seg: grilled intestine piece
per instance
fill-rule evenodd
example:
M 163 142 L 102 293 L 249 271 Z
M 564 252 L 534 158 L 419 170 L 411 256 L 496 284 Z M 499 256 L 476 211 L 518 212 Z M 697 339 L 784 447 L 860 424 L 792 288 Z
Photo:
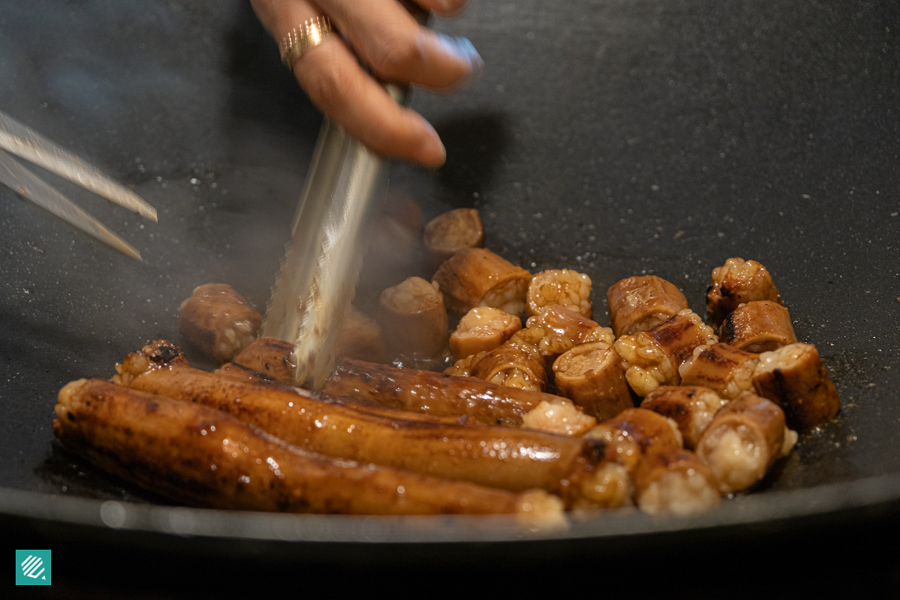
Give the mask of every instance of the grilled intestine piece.
M 221 363 L 229 361 L 256 338 L 262 321 L 260 314 L 249 306 L 244 298 L 228 285 L 209 283 L 195 288 L 191 296 L 182 302 L 180 309 L 180 333 L 189 344 L 200 351 L 207 357 Z
M 747 391 L 753 391 L 752 375 L 759 361 L 757 354 L 742 351 L 723 343 L 695 347 L 692 355 L 679 368 L 682 385 L 704 386 L 712 389 L 722 397 L 730 400 Z
M 482 222 L 477 209 L 459 208 L 442 214 L 429 221 L 425 226 L 423 237 L 423 248 L 427 266 L 432 272 L 459 250 L 466 248 L 482 248 L 484 244 L 484 234 Z
M 76 380 L 60 390 L 53 431 L 64 446 L 109 472 L 159 494 L 192 505 L 225 509 L 370 515 L 511 513 L 524 520 L 555 524 L 563 522 L 562 503 L 545 492 L 533 491 L 517 494 L 481 486 L 412 474 L 404 471 L 324 457 L 290 445 L 228 414 L 199 404 L 187 403 L 126 388 L 103 380 Z
M 698 346 L 715 344 L 718 340 L 710 327 L 703 323 L 699 316 L 685 308 L 676 315 L 649 330 L 619 337 L 615 343 L 615 349 L 622 358 L 627 381 L 633 390 L 640 396 L 644 397 L 659 385 L 677 385 L 681 382 L 678 369 Z
M 633 407 L 630 392 L 620 363 L 621 359 L 616 351 L 608 342 L 601 341 L 578 345 L 561 355 L 553 364 L 555 382 L 559 394 L 570 399 L 584 409 L 585 413 L 601 420 L 611 419 L 622 411 Z
M 596 419 L 592 416 L 587 415 L 569 400 L 564 398 L 560 398 L 549 401 L 543 401 L 523 417 L 523 427 L 561 435 L 580 436 L 596 425 Z
M 542 489 L 560 496 L 568 505 L 582 497 L 582 484 L 596 476 L 594 470 L 605 458 L 594 446 L 596 442 L 523 429 L 437 424 L 378 416 L 353 408 L 353 404 L 316 399 L 304 391 L 242 381 L 191 368 L 176 347 L 161 340 L 125 357 L 113 382 L 190 403 L 196 402 L 228 413 L 290 443 L 319 454 L 416 472 L 423 475 L 465 481 L 515 491 Z
M 467 248 L 457 252 L 439 267 L 433 278 L 444 296 L 444 301 L 448 310 L 462 314 L 477 306 L 486 306 L 499 308 L 510 314 L 518 315 L 525 309 L 525 295 L 532 276 L 529 272 L 510 263 L 498 255 L 486 249 Z
M 738 257 L 728 259 L 723 266 L 714 269 L 712 273 L 712 284 L 707 293 L 707 308 L 712 323 L 718 324 L 741 304 L 753 301 L 772 301 L 783 306 L 783 302 L 768 270 L 761 264 L 754 260 L 745 261 Z
M 495 385 L 476 378 L 448 376 L 436 372 L 404 369 L 339 358 L 333 373 L 326 382 L 322 391 L 333 396 L 345 397 L 354 401 L 365 401 L 388 407 L 445 416 L 467 416 L 479 422 L 494 425 L 521 426 L 523 416 L 543 402 L 553 402 L 562 399 L 554 395 Z
M 812 428 L 830 420 L 836 416 L 840 408 L 840 399 L 815 346 L 801 343 L 795 343 L 760 355 L 759 363 L 753 375 L 753 384 L 758 394 L 775 402 L 783 408 L 789 426 L 800 430 Z
M 719 337 L 721 341 L 746 352 L 759 353 L 770 351 L 798 341 L 792 325 L 788 309 L 780 304 L 770 301 L 756 301 L 743 304 L 726 316 L 719 329 Z
M 632 438 L 643 455 L 652 450 L 659 450 L 665 448 L 683 448 L 683 437 L 677 425 L 674 421 L 655 412 L 642 408 L 632 408 L 624 411 L 615 417 L 604 422 L 601 425 L 624 433 Z
M 639 508 L 644 512 L 651 514 L 669 513 L 682 515 L 698 513 L 716 507 L 720 501 L 715 474 L 694 452 L 680 448 L 668 448 L 647 453 L 640 462 L 634 474 L 634 497 Z
M 446 346 L 448 337 L 448 319 L 441 294 L 435 285 L 419 277 L 410 277 L 401 283 L 382 292 L 380 302 L 379 323 L 389 348 L 399 357 L 433 359 L 439 355 Z
M 282 383 L 293 386 L 293 380 L 296 364 L 293 354 L 294 350 L 293 344 L 271 337 L 260 337 L 249 345 L 239 354 L 234 358 L 233 362 L 239 365 L 260 373 Z
M 659 277 L 649 275 L 632 277 L 621 280 L 609 288 L 607 293 L 610 321 L 616 337 L 632 334 L 650 329 L 688 308 L 688 303 L 683 293 L 671 283 Z
M 657 413 L 673 420 L 677 425 L 682 434 L 685 448 L 693 450 L 703 432 L 712 420 L 717 411 L 728 402 L 720 397 L 714 390 L 700 386 L 661 386 L 652 391 L 642 402 L 640 407 Z
M 632 492 L 634 499 L 642 510 L 653 513 L 662 512 L 688 513 L 714 506 L 719 496 L 715 492 L 715 481 L 710 472 L 696 457 L 682 448 L 682 436 L 675 422 L 659 414 L 642 408 L 625 410 L 616 417 L 597 426 L 586 434 L 585 438 L 604 441 L 607 462 L 621 465 L 626 473 L 630 474 L 634 484 Z
M 458 360 L 480 352 L 488 352 L 495 349 L 506 341 L 516 332 L 522 328 L 522 322 L 518 316 L 507 313 L 501 309 L 489 307 L 475 307 L 467 312 L 460 320 L 456 330 L 450 336 L 450 347 L 453 354 Z
M 386 363 L 390 360 L 388 351 L 381 328 L 377 322 L 355 308 L 351 308 L 346 318 L 338 338 L 337 344 L 336 355 L 377 363 Z
M 721 493 L 732 493 L 746 489 L 761 480 L 777 458 L 788 455 L 797 439 L 797 433 L 786 428 L 784 412 L 778 405 L 764 398 L 749 393 L 745 393 L 727 404 L 718 412 L 701 437 L 697 445 L 697 453 L 710 467 L 717 477 Z
M 473 368 L 482 358 L 488 354 L 488 351 L 483 351 L 458 360 L 454 364 L 443 371 L 445 375 L 457 377 L 471 377 Z
M 592 315 L 592 310 L 590 294 L 591 290 L 591 281 L 589 276 L 572 270 L 563 269 L 559 270 L 548 270 L 535 274 L 528 285 L 526 310 L 529 317 L 539 314 L 542 308 L 548 305 L 560 305 L 589 319 Z
M 580 314 L 560 305 L 549 305 L 540 309 L 539 313 L 529 317 L 526 324 L 528 328 L 534 329 L 538 328 L 544 331 L 537 345 L 539 352 L 550 361 L 554 360 L 561 354 L 580 344 L 595 342 L 604 342 L 611 345 L 614 340 L 613 331 L 609 328 L 600 326 L 598 323 Z
M 500 385 L 534 391 L 544 391 L 547 381 L 545 361 L 538 349 L 538 345 L 543 335 L 543 330 L 526 328 L 517 332 L 506 342 L 499 347 L 485 355 L 472 366 L 471 376 Z

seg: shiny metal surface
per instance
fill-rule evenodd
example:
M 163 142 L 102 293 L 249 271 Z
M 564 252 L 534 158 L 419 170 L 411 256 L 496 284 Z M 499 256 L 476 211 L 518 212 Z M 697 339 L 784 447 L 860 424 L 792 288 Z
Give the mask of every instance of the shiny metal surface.
M 336 340 L 352 302 L 362 258 L 362 244 L 366 224 L 370 222 L 374 206 L 384 195 L 387 183 L 382 160 L 332 122 L 326 121 L 323 127 L 292 228 L 292 236 L 267 309 L 262 330 L 263 334 L 295 343 L 295 382 L 300 385 L 309 381 L 316 390 L 321 387 L 333 367 Z
M 72 191 L 71 197 L 135 243 L 146 260 L 139 264 L 72 230 L 0 188 L 0 221 L 5 235 L 0 261 L 0 459 L 0 519 L 4 535 L 25 547 L 53 547 L 70 580 L 110 582 L 91 564 L 99 556 L 124 561 L 120 583 L 172 588 L 157 571 L 138 567 L 167 559 L 167 574 L 234 573 L 224 592 L 249 570 L 283 581 L 286 566 L 303 583 L 349 579 L 348 573 L 388 574 L 393 585 L 416 572 L 471 588 L 470 573 L 493 574 L 496 586 L 529 585 L 549 566 L 576 579 L 620 572 L 618 594 L 699 573 L 705 583 L 696 593 L 705 596 L 831 592 L 846 580 L 868 583 L 861 562 L 897 569 L 900 553 L 877 543 L 900 532 L 900 338 L 900 203 L 900 110 L 900 4 L 865 0 L 746 3 L 715 0 L 581 0 L 552 4 L 538 0 L 476 2 L 456 20 L 438 21 L 442 32 L 470 37 L 486 61 L 484 77 L 453 97 L 416 93 L 412 106 L 432 121 L 448 147 L 448 164 L 437 172 L 394 166 L 388 193 L 414 198 L 428 219 L 456 206 L 480 208 L 488 247 L 527 269 L 572 268 L 592 276 L 594 309 L 603 321 L 605 290 L 623 276 L 652 273 L 676 282 L 699 312 L 712 269 L 733 255 L 760 260 L 772 272 L 801 339 L 816 344 L 845 404 L 838 419 L 811 435 L 753 492 L 695 519 L 652 519 L 632 513 L 580 520 L 561 538 L 515 538 L 488 520 L 465 524 L 439 519 L 413 524 L 326 517 L 211 513 L 176 506 L 100 472 L 55 445 L 51 425 L 55 395 L 66 382 L 85 376 L 110 377 L 114 363 L 152 339 L 177 337 L 178 305 L 199 283 L 229 282 L 259 310 L 266 305 L 322 119 L 296 86 L 246 2 L 198 2 L 34 0 L 4 3 L 0 23 L 0 107 L 100 167 L 158 207 L 161 223 L 148 231 L 129 214 Z M 109 502 L 121 503 L 127 520 L 120 529 L 102 521 L 101 509 Z M 774 564 L 797 584 L 783 589 L 763 585 Z M 36 44 L 31 34 L 36 28 L 52 33 Z

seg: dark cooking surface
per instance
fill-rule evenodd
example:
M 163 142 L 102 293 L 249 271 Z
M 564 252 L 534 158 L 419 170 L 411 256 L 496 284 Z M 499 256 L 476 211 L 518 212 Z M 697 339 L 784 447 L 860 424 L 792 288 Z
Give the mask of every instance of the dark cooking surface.
M 488 65 L 482 79 L 452 98 L 416 93 L 412 104 L 434 123 L 448 147 L 448 164 L 436 173 L 403 166 L 393 169 L 392 191 L 418 200 L 428 217 L 455 206 L 481 208 L 489 247 L 531 270 L 567 267 L 592 276 L 595 307 L 604 322 L 606 288 L 625 275 L 653 273 L 677 283 L 700 312 L 711 269 L 732 255 L 758 259 L 770 268 L 795 321 L 799 338 L 817 344 L 845 403 L 840 418 L 802 444 L 763 487 L 782 492 L 832 483 L 824 498 L 834 500 L 868 477 L 888 475 L 888 489 L 900 478 L 900 361 L 897 356 L 900 327 L 900 160 L 900 21 L 896 2 L 843 0 L 754 3 L 714 0 L 621 0 L 560 2 L 479 0 L 456 21 L 438 21 L 440 30 L 470 36 Z M 120 483 L 54 447 L 51 424 L 56 391 L 73 378 L 111 375 L 114 362 L 152 338 L 177 338 L 177 306 L 196 284 L 227 281 L 263 310 L 321 120 L 277 60 L 276 50 L 243 1 L 1 1 L 0 9 L 0 109 L 96 164 L 159 208 L 159 225 L 145 222 L 54 178 L 52 182 L 143 252 L 143 264 L 119 255 L 0 187 L 0 219 L 4 243 L 0 255 L 0 486 L 51 495 L 161 502 L 158 498 Z M 610 534 L 596 521 L 574 537 Z M 846 500 L 850 508 L 867 505 L 865 494 Z

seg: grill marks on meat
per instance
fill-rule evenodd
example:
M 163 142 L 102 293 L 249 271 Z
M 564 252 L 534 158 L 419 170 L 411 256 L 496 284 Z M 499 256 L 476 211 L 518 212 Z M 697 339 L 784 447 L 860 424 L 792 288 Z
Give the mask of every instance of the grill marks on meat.
M 419 476 L 411 473 L 322 457 L 291 446 L 236 418 L 207 407 L 140 392 L 100 380 L 76 380 L 60 390 L 54 433 L 67 447 L 110 472 L 165 496 L 192 505 L 231 509 L 349 514 L 474 514 L 505 513 L 526 515 L 542 504 L 546 517 L 560 516 L 560 505 L 540 492 L 516 494 L 464 483 Z

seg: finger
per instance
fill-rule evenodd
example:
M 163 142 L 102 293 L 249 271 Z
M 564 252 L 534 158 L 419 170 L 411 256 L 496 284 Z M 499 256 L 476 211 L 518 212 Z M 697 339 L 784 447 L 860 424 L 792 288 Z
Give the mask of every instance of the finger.
M 310 49 L 294 66 L 294 74 L 313 102 L 329 117 L 378 153 L 408 160 L 433 168 L 439 167 L 445 161 L 445 151 L 440 139 L 429 123 L 416 113 L 397 105 L 377 83 L 361 69 L 355 57 L 337 35 L 330 35 L 319 46 Z M 305 0 L 251 0 L 253 7 L 264 26 L 278 41 L 299 24 L 321 14 L 322 9 Z
M 385 80 L 412 83 L 435 89 L 445 89 L 459 85 L 480 73 L 483 67 L 483 62 L 472 44 L 466 39 L 448 37 L 419 26 L 411 15 L 395 0 L 317 0 L 319 4 L 332 19 L 353 48 L 373 71 Z
M 397 104 L 378 83 L 362 70 L 354 54 L 337 36 L 330 36 L 322 44 L 309 50 L 294 66 L 294 73 L 312 101 L 333 120 L 377 153 L 412 161 L 435 169 L 445 162 L 446 153 L 438 135 L 427 121 L 415 112 Z
M 466 3 L 466 0 L 416 0 L 416 4 L 429 11 L 442 16 L 449 16 L 461 10 Z

